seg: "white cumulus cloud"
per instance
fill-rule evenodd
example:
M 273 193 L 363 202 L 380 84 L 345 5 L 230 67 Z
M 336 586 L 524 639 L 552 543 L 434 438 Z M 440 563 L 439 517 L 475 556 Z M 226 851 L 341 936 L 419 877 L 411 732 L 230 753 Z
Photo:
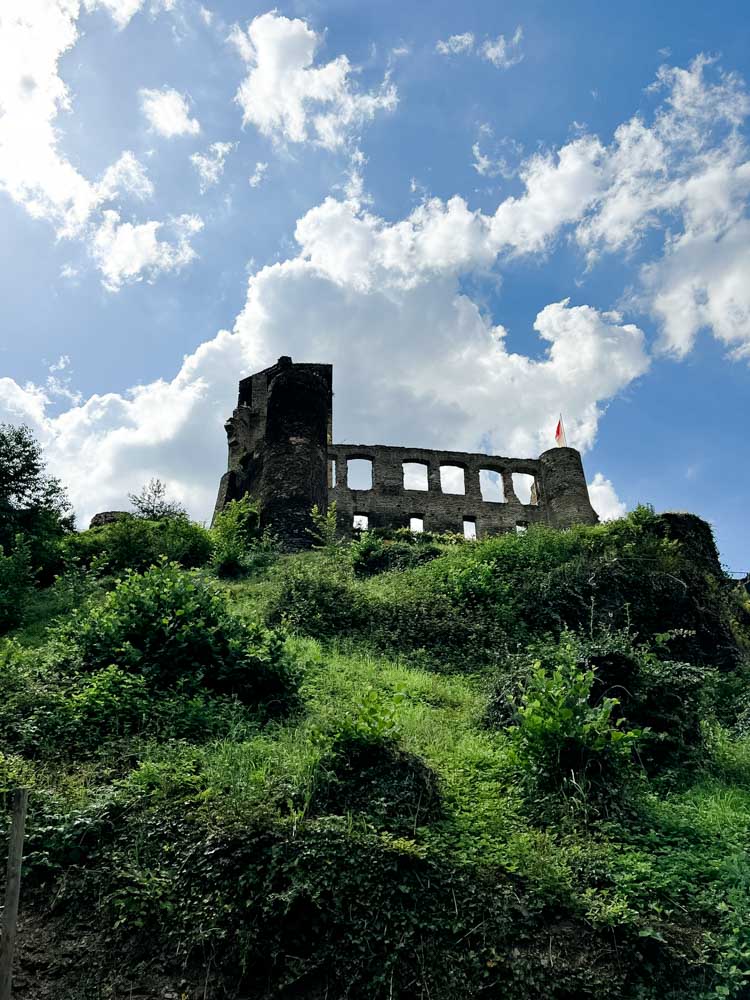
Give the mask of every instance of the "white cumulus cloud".
M 396 88 L 386 78 L 376 91 L 363 92 L 357 89 L 352 79 L 352 66 L 344 54 L 326 63 L 315 66 L 315 54 L 323 39 L 302 20 L 286 18 L 272 11 L 252 19 L 246 31 L 235 25 L 229 37 L 249 69 L 236 94 L 236 100 L 242 110 L 244 124 L 252 124 L 264 135 L 280 143 L 312 143 L 331 150 L 343 146 L 357 129 L 380 111 L 392 110 L 397 104 Z
M 126 27 L 134 16 L 146 6 L 146 0 L 84 0 L 84 6 L 89 12 L 98 8 L 106 10 L 110 15 L 118 28 L 122 29 Z M 176 4 L 176 0 L 152 0 L 149 6 L 152 15 L 162 11 L 172 11 Z
M 187 97 L 173 88 L 166 86 L 160 89 L 143 88 L 140 92 L 142 110 L 151 128 L 159 134 L 167 138 L 185 135 L 197 135 L 200 131 L 200 124 L 197 119 L 190 117 L 190 109 Z
M 45 410 L 44 391 L 0 383 L 0 416 L 23 415 L 40 434 L 54 467 L 68 481 L 83 522 L 97 509 L 117 507 L 132 488 L 153 475 L 166 479 L 197 515 L 208 516 L 225 458 L 223 421 L 234 405 L 237 379 L 287 353 L 296 359 L 332 361 L 336 375 L 336 438 L 402 444 L 405 424 L 413 444 L 473 449 L 484 447 L 505 454 L 532 456 L 552 445 L 557 412 L 565 411 L 570 442 L 585 450 L 592 444 L 603 405 L 647 369 L 643 332 L 617 315 L 563 301 L 542 308 L 534 325 L 544 349 L 536 359 L 506 349 L 503 328 L 492 324 L 471 299 L 459 290 L 460 269 L 473 266 L 471 255 L 461 265 L 440 233 L 411 246 L 408 270 L 393 257 L 381 256 L 376 265 L 381 281 L 363 282 L 374 247 L 400 226 L 360 212 L 349 202 L 337 213 L 328 202 L 304 216 L 297 225 L 298 255 L 262 269 L 249 278 L 246 303 L 231 333 L 222 331 L 187 358 L 172 381 L 159 380 L 124 393 L 96 396 L 54 418 Z M 347 248 L 345 265 L 336 262 L 336 250 Z M 388 358 L 389 366 L 372 366 L 371 357 Z M 108 233 L 117 237 L 117 219 L 111 219 Z M 132 252 L 133 233 L 127 232 L 127 251 Z
M 626 505 L 619 497 L 612 482 L 604 476 L 601 472 L 597 472 L 592 481 L 588 485 L 589 494 L 592 505 L 602 521 L 614 520 L 624 516 L 627 511 Z
M 262 182 L 268 170 L 268 162 L 257 161 L 255 167 L 253 174 L 250 176 L 249 181 L 250 186 L 254 188 L 259 186 Z
M 523 28 L 519 25 L 510 39 L 501 34 L 494 38 L 487 38 L 479 44 L 472 32 L 459 33 L 442 40 L 438 40 L 435 47 L 437 53 L 447 56 L 464 55 L 474 53 L 500 69 L 508 69 L 520 62 L 524 58 L 520 48 L 523 37 Z
M 117 291 L 125 283 L 140 280 L 144 277 L 151 281 L 159 273 L 179 270 L 192 261 L 196 255 L 190 241 L 191 237 L 203 228 L 203 222 L 198 216 L 185 214 L 172 221 L 171 225 L 176 237 L 174 242 L 158 240 L 157 234 L 164 224 L 155 220 L 135 225 L 121 221 L 117 211 L 107 209 L 103 214 L 103 223 L 93 236 L 92 253 L 102 274 L 105 287 L 111 291 Z

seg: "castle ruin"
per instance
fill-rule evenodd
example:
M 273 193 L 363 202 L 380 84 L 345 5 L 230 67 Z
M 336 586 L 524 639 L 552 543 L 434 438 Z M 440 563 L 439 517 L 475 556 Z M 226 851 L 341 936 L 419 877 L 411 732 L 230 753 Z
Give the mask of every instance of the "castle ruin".
M 564 530 L 574 524 L 597 524 L 598 517 L 591 505 L 579 451 L 566 447 L 553 447 L 534 460 L 417 448 L 332 443 L 332 365 L 295 363 L 288 357 L 280 357 L 277 363 L 240 381 L 237 407 L 226 424 L 229 450 L 228 470 L 221 479 L 215 512 L 247 493 L 260 501 L 262 523 L 277 534 L 287 550 L 309 547 L 310 510 L 316 503 L 321 510 L 336 501 L 339 533 L 348 538 L 356 528 L 409 527 L 437 532 L 457 532 L 480 538 L 541 523 Z M 350 487 L 350 464 L 359 460 L 369 464 L 371 475 L 370 489 Z M 448 492 L 442 474 L 450 468 L 456 481 L 463 478 L 463 492 Z M 497 493 L 493 499 L 484 498 L 479 480 L 494 481 Z M 523 476 L 530 485 L 521 502 L 518 484 Z

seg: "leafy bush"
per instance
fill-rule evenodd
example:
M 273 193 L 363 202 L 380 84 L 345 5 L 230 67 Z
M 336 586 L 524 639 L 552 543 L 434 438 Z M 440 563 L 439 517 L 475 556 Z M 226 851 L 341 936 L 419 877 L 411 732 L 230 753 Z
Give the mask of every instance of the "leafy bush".
M 229 613 L 224 594 L 173 564 L 164 563 L 141 574 L 128 573 L 101 604 L 90 606 L 84 613 L 74 613 L 70 621 L 59 626 L 56 635 L 69 660 L 81 669 L 94 672 L 115 664 L 124 671 L 140 674 L 150 689 L 178 688 L 193 693 L 203 686 L 220 693 L 235 695 L 246 703 L 263 705 L 268 710 L 278 710 L 294 699 L 294 671 L 284 651 L 282 637 L 257 623 L 246 623 Z
M 157 563 L 163 558 L 187 568 L 193 568 L 205 565 L 211 557 L 212 545 L 210 534 L 205 528 L 182 517 L 173 517 L 155 521 L 127 516 L 112 523 L 67 536 L 63 544 L 63 553 L 68 562 L 107 573 L 123 572 L 127 570 L 142 571 Z
M 232 501 L 216 516 L 211 533 L 213 549 L 211 561 L 212 567 L 218 576 L 226 578 L 238 578 L 267 568 L 275 562 L 280 550 L 278 540 L 266 529 L 261 532 L 259 505 L 246 494 L 242 499 Z
M 61 668 L 52 649 L 41 656 L 8 643 L 0 655 L 0 743 L 6 748 L 33 760 L 56 761 L 78 758 L 138 735 L 166 739 L 203 741 L 228 732 L 248 720 L 246 711 L 231 698 L 204 691 L 185 692 L 150 688 L 143 676 L 112 665 L 85 674 Z
M 359 576 L 368 576 L 390 570 L 401 570 L 427 562 L 442 554 L 443 549 L 432 541 L 432 536 L 403 530 L 390 533 L 381 533 L 376 530 L 363 533 L 359 540 L 354 541 L 349 549 L 354 572 Z
M 265 612 L 271 625 L 281 625 L 319 638 L 326 638 L 356 630 L 363 624 L 359 598 L 349 574 L 341 564 L 330 560 L 322 553 L 290 561 L 282 568 Z
M 524 795 L 534 814 L 547 820 L 557 818 L 566 811 L 582 819 L 608 812 L 621 803 L 634 773 L 634 752 L 644 734 L 641 730 L 627 728 L 624 717 L 614 714 L 620 701 L 607 695 L 592 699 L 595 680 L 594 671 L 580 666 L 574 644 L 566 638 L 560 643 L 558 661 L 552 670 L 545 669 L 539 660 L 534 663 L 515 713 L 515 723 L 507 728 L 516 752 Z
M 548 672 L 554 671 L 561 657 L 575 660 L 579 671 L 593 674 L 588 701 L 592 708 L 600 706 L 606 698 L 617 699 L 612 706 L 612 719 L 647 734 L 639 745 L 640 759 L 651 771 L 678 764 L 685 765 L 703 745 L 702 723 L 711 716 L 716 692 L 717 673 L 713 668 L 668 659 L 670 645 L 678 637 L 667 633 L 655 636 L 651 647 L 637 642 L 628 630 L 604 630 L 591 638 L 566 631 L 560 640 L 536 643 L 529 652 L 509 657 L 494 686 L 487 710 L 487 721 L 494 726 L 506 726 L 515 722 L 517 705 L 533 681 L 534 670 L 539 667 Z

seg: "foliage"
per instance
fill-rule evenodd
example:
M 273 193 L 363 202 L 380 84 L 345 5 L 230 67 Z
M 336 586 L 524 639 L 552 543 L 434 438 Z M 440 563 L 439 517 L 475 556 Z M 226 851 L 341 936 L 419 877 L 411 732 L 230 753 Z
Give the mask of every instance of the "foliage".
M 31 430 L 25 425 L 18 426 L 2 423 L 0 427 L 0 512 L 3 522 L 15 512 L 33 509 L 55 510 L 61 517 L 69 510 L 69 503 L 60 482 L 46 472 L 42 451 Z
M 266 613 L 270 623 L 318 637 L 331 637 L 358 629 L 362 621 L 360 601 L 345 563 L 332 561 L 324 552 L 287 562 L 282 568 L 269 601 Z
M 205 565 L 211 557 L 212 545 L 210 534 L 205 528 L 182 517 L 172 517 L 154 521 L 133 517 L 124 517 L 112 523 L 70 535 L 64 540 L 62 551 L 68 565 L 77 565 L 94 570 L 99 573 L 116 573 L 131 570 L 140 572 L 157 563 L 163 558 L 189 569 Z
M 61 567 L 58 552 L 60 540 L 73 528 L 69 500 L 59 480 L 47 473 L 41 448 L 28 427 L 0 423 L 0 548 L 10 557 L 20 539 L 26 548 L 31 571 L 38 582 L 48 583 Z
M 268 529 L 260 530 L 260 509 L 258 503 L 246 494 L 242 499 L 230 501 L 216 517 L 211 532 L 213 549 L 211 563 L 215 573 L 222 578 L 239 578 L 268 568 L 277 560 L 280 549 L 278 541 Z
M 625 717 L 615 715 L 620 701 L 606 695 L 592 698 L 595 680 L 594 670 L 580 666 L 574 642 L 564 638 L 559 647 L 558 660 L 553 669 L 545 669 L 539 660 L 534 663 L 515 712 L 515 722 L 508 729 L 518 759 L 519 777 L 524 786 L 524 794 L 535 815 L 545 819 L 560 817 L 561 809 L 580 819 L 607 813 L 621 804 L 625 792 L 632 787 L 635 750 L 645 734 L 643 730 L 627 728 Z
M 187 518 L 186 510 L 183 504 L 168 497 L 165 483 L 157 478 L 152 478 L 148 483 L 144 485 L 138 494 L 128 494 L 128 498 L 138 517 L 148 520 L 155 521 L 176 518 Z
M 401 570 L 427 562 L 442 554 L 442 548 L 432 540 L 435 536 L 423 532 L 414 533 L 405 529 L 390 533 L 375 531 L 364 532 L 359 539 L 354 541 L 350 548 L 351 561 L 355 574 L 359 576 L 368 576 L 389 570 Z
M 321 551 L 326 559 L 335 559 L 341 544 L 341 540 L 338 536 L 337 513 L 337 508 L 335 500 L 322 511 L 316 503 L 311 510 L 310 515 L 313 527 L 306 529 L 313 541 L 313 548 Z
M 20 535 L 10 555 L 5 555 L 0 545 L 0 635 L 20 624 L 23 618 L 25 608 L 31 593 L 33 578 L 31 567 L 30 547 L 28 542 Z
M 204 686 L 216 692 L 235 696 L 246 703 L 262 705 L 266 711 L 279 711 L 294 698 L 294 673 L 279 635 L 257 623 L 247 623 L 229 614 L 224 594 L 174 564 L 162 563 L 140 575 L 129 572 L 101 602 L 90 606 L 82 613 L 75 611 L 70 620 L 57 627 L 56 637 L 69 661 L 84 671 L 97 671 L 114 663 L 123 670 L 141 675 L 150 689 L 175 688 L 192 693 Z
M 692 760 L 698 760 L 697 752 L 703 745 L 703 721 L 709 718 L 716 691 L 717 673 L 713 668 L 669 660 L 670 645 L 678 637 L 670 633 L 657 634 L 651 646 L 637 642 L 628 630 L 604 630 L 591 636 L 565 631 L 560 640 L 536 642 L 527 652 L 509 657 L 494 684 L 487 711 L 487 722 L 494 726 L 505 726 L 515 722 L 517 704 L 533 681 L 534 670 L 554 671 L 561 657 L 568 660 L 572 657 L 581 673 L 593 675 L 588 700 L 592 707 L 601 705 L 606 697 L 615 699 L 612 709 L 613 719 L 648 735 L 639 743 L 639 758 L 652 773 L 677 764 L 685 766 Z

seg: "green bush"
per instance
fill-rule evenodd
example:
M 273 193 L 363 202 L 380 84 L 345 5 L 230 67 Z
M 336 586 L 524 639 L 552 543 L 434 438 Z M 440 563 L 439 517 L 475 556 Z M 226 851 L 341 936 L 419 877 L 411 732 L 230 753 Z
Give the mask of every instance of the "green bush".
M 647 733 L 639 747 L 640 758 L 651 772 L 698 759 L 703 743 L 702 723 L 712 716 L 716 697 L 717 671 L 704 665 L 694 665 L 668 659 L 671 643 L 680 637 L 667 634 L 656 635 L 651 646 L 637 642 L 627 630 L 604 630 L 593 637 L 581 636 L 566 630 L 560 640 L 537 643 L 527 652 L 509 657 L 493 687 L 487 710 L 487 721 L 491 726 L 501 727 L 515 723 L 518 703 L 533 681 L 534 670 L 539 666 L 548 673 L 554 671 L 560 659 L 573 657 L 579 671 L 593 675 L 588 702 L 593 709 L 608 698 L 617 700 L 612 706 L 612 718 L 631 728 Z
M 266 615 L 271 625 L 282 625 L 294 631 L 321 638 L 327 638 L 356 631 L 362 626 L 362 617 L 358 593 L 345 566 L 327 558 L 325 552 L 290 561 L 283 566 L 267 606 Z
M 261 531 L 259 505 L 246 494 L 242 499 L 231 501 L 216 517 L 211 531 L 212 545 L 211 565 L 218 577 L 229 578 L 238 578 L 266 569 L 277 560 L 280 549 L 278 541 L 268 530 Z
M 127 570 L 142 571 L 157 563 L 163 558 L 187 568 L 204 566 L 212 556 L 212 544 L 210 534 L 205 528 L 182 517 L 175 517 L 152 521 L 129 515 L 108 525 L 93 528 L 65 537 L 62 548 L 64 556 L 68 562 L 105 573 L 123 572 Z
M 187 692 L 151 689 L 143 676 L 112 665 L 87 673 L 61 669 L 51 649 L 41 656 L 10 643 L 0 652 L 0 745 L 33 760 L 52 761 L 75 759 L 136 736 L 169 739 L 202 741 L 225 734 L 250 721 L 245 710 L 232 698 L 203 691 Z
M 364 532 L 358 540 L 354 541 L 350 548 L 350 556 L 355 574 L 364 577 L 390 570 L 403 570 L 429 561 L 442 554 L 443 549 L 432 541 L 432 536 L 427 536 L 423 533 L 415 533 L 405 530 L 384 534 L 375 531 Z
M 234 695 L 245 703 L 263 705 L 268 710 L 278 710 L 294 699 L 294 671 L 284 651 L 284 642 L 278 634 L 254 622 L 247 623 L 229 613 L 224 594 L 174 564 L 164 563 L 141 574 L 128 573 L 101 602 L 75 614 L 56 629 L 56 639 L 72 664 L 90 673 L 115 664 L 124 671 L 141 675 L 150 689 L 176 688 L 192 693 L 204 686 L 215 692 Z
M 534 662 L 515 712 L 515 721 L 507 730 L 515 750 L 523 794 L 534 815 L 549 822 L 566 814 L 584 820 L 606 814 L 621 805 L 636 773 L 634 753 L 645 732 L 629 728 L 623 716 L 617 716 L 618 699 L 607 696 L 592 697 L 595 683 L 595 672 L 580 665 L 574 643 L 566 637 L 560 644 L 557 662 L 552 669 L 545 669 L 540 661 Z

